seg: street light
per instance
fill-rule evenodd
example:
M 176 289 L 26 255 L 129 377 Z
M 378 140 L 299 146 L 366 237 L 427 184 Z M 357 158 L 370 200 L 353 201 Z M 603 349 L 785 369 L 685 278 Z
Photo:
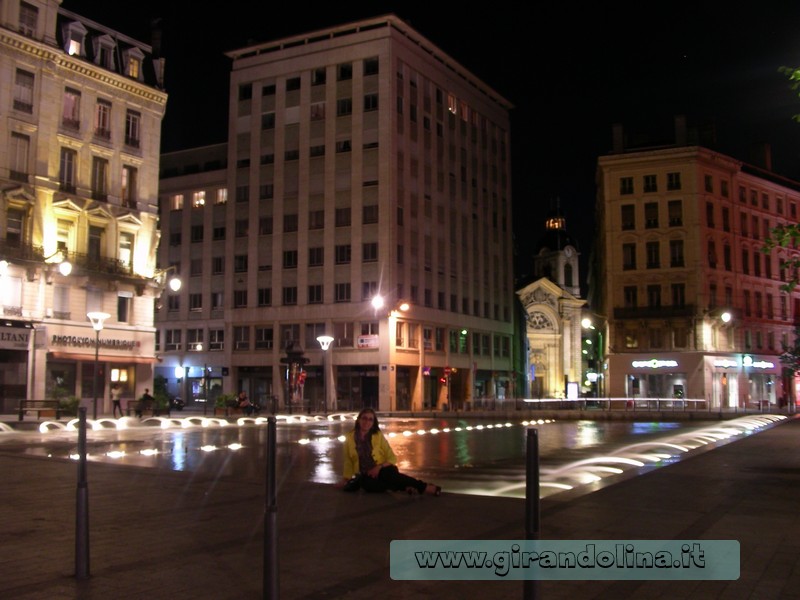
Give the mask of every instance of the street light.
M 95 360 L 93 378 L 93 419 L 97 421 L 97 402 L 98 398 L 97 381 L 99 366 L 99 359 L 100 333 L 103 329 L 104 321 L 110 317 L 109 313 L 95 311 L 87 313 L 87 317 L 90 321 L 96 333 L 95 356 Z
M 327 416 L 328 398 L 328 373 L 327 375 L 328 363 L 326 360 L 327 351 L 334 340 L 333 336 L 325 335 L 320 335 L 316 339 L 320 345 L 323 352 L 323 404 L 325 417 Z M 332 404 L 332 408 L 336 408 Z

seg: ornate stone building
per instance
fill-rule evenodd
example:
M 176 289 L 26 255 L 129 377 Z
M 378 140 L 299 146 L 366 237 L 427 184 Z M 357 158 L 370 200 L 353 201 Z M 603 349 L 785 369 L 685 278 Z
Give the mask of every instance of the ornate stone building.
M 533 398 L 559 398 L 576 396 L 579 392 L 581 379 L 581 309 L 585 303 L 580 297 L 578 254 L 575 243 L 566 232 L 563 216 L 551 216 L 546 221 L 546 231 L 534 261 L 534 273 L 538 278 L 517 292 L 526 314 L 526 333 L 528 341 L 530 393 Z
M 20 399 L 41 399 L 51 396 L 56 388 L 80 398 L 104 397 L 112 380 L 122 384 L 125 397 L 133 397 L 152 384 L 154 353 L 153 294 L 160 292 L 155 283 L 158 231 L 157 194 L 161 123 L 167 98 L 162 88 L 163 61 L 152 57 L 151 47 L 61 8 L 56 0 L 1 1 L 0 6 L 0 316 L 5 334 L 0 339 L 0 402 L 7 411 Z M 96 333 L 86 315 L 94 311 L 108 313 L 95 361 Z M 100 413 L 111 409 L 101 405 Z

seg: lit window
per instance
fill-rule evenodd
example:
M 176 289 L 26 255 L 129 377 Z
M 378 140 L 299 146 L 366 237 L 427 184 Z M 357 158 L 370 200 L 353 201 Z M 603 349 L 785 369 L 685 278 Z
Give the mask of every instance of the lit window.
M 194 191 L 192 198 L 192 204 L 193 208 L 202 208 L 205 204 L 205 191 L 201 190 L 202 191 Z

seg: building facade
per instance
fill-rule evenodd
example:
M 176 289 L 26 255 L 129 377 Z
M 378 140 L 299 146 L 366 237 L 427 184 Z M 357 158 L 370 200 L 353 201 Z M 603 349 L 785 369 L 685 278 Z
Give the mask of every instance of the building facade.
M 793 343 L 800 296 L 781 291 L 786 276 L 781 263 L 797 251 L 787 248 L 767 254 L 761 252 L 765 239 L 776 225 L 797 222 L 797 208 L 800 203 L 800 184 L 771 173 L 768 163 L 760 168 L 696 145 L 687 145 L 679 127 L 678 145 L 629 151 L 619 147 L 611 154 L 600 157 L 598 164 L 598 255 L 602 257 L 593 292 L 599 303 L 598 311 L 607 319 L 606 394 L 612 397 L 684 398 L 704 400 L 711 408 L 751 407 L 759 403 L 777 406 L 795 398 L 794 385 L 778 359 L 784 345 Z
M 187 386 L 169 373 L 177 366 L 210 368 L 213 377 L 220 373 L 224 392 L 243 390 L 262 402 L 277 395 L 286 406 L 286 347 L 301 348 L 308 362 L 301 377 L 303 402 L 317 407 L 325 395 L 328 408 L 418 409 L 441 406 L 464 407 L 478 397 L 501 398 L 512 392 L 512 279 L 509 103 L 401 20 L 387 16 L 233 51 L 226 169 L 227 197 L 223 204 L 207 200 L 219 191 L 219 179 L 212 184 L 163 181 L 164 190 L 187 186 L 162 195 L 162 228 L 166 239 L 181 234 L 180 243 L 161 244 L 160 261 L 199 274 L 162 306 L 158 319 L 164 372 L 175 386 Z M 334 339 L 325 353 L 316 338 L 325 333 Z M 202 382 L 193 381 L 191 396 L 203 393 Z M 204 350 L 187 353 L 185 347 L 200 341 Z M 195 192 L 205 192 L 206 202 L 194 202 Z
M 0 3 L 0 297 L 4 334 L 0 340 L 0 391 L 5 409 L 13 408 L 19 399 L 40 399 L 72 394 L 85 401 L 96 396 L 106 398 L 110 382 L 118 382 L 129 399 L 152 384 L 154 352 L 153 297 L 159 290 L 154 280 L 158 234 L 157 189 L 161 123 L 167 98 L 162 88 L 163 60 L 153 58 L 150 47 L 59 7 L 56 0 L 26 0 Z M 86 315 L 91 311 L 109 314 L 99 338 Z M 103 403 L 98 412 L 111 412 L 110 402 Z
M 580 298 L 580 276 L 577 243 L 566 233 L 566 220 L 559 213 L 546 218 L 545 231 L 533 262 L 533 271 L 535 280 L 516 292 L 525 311 L 525 329 L 528 345 L 528 379 L 530 383 L 530 397 L 535 398 L 576 398 L 580 393 L 582 381 L 581 325 L 582 309 L 586 301 Z

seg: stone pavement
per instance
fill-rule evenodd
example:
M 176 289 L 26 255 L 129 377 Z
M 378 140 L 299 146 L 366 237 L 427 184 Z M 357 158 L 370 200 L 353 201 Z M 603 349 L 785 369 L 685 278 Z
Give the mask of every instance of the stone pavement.
M 0 598 L 27 599 L 243 599 L 262 598 L 264 483 L 260 482 L 96 463 L 89 463 L 90 578 L 84 582 L 74 579 L 77 463 L 4 451 L 0 445 Z M 540 582 L 540 599 L 626 598 L 800 598 L 800 420 L 795 418 L 759 433 L 638 476 L 629 477 L 591 493 L 553 496 L 542 503 L 542 539 L 738 539 L 741 544 L 741 576 L 738 581 L 690 582 Z M 299 481 L 290 463 L 279 465 L 278 521 L 281 599 L 368 598 L 523 598 L 522 582 L 456 582 L 392 581 L 389 575 L 389 542 L 394 539 L 523 539 L 525 506 L 523 500 L 446 494 L 439 498 L 392 495 L 345 494 L 331 487 Z

